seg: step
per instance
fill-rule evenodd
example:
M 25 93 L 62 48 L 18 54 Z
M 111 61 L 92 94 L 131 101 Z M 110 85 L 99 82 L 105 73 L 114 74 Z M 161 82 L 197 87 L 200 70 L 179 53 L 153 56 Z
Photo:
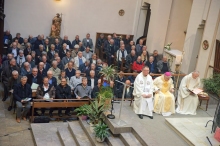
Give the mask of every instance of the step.
M 90 126 L 85 120 L 81 120 L 81 117 L 79 117 L 79 122 L 84 131 L 87 135 L 90 141 L 90 143 L 91 141 L 93 145 L 98 146 L 108 146 L 108 145 L 105 141 L 101 143 L 97 142 L 95 138 L 95 134 L 91 132 L 90 127 Z
M 133 134 L 129 132 L 130 133 L 122 133 L 120 134 L 120 138 L 125 145 L 128 146 L 142 146 L 142 145 L 136 138 Z
M 59 136 L 63 144 L 63 145 L 68 146 L 77 146 L 75 141 L 71 133 L 69 128 L 67 127 L 58 127 L 57 130 Z
M 69 125 L 70 131 L 77 145 L 84 146 L 96 146 L 94 145 L 90 142 L 90 141 L 88 137 L 84 131 L 79 123 L 79 121 L 72 121 L 74 122 L 69 122 Z
M 107 142 L 109 146 L 125 146 L 125 145 L 121 140 L 119 137 L 120 136 L 113 136 L 111 133 L 110 136 L 106 138 L 106 142 Z

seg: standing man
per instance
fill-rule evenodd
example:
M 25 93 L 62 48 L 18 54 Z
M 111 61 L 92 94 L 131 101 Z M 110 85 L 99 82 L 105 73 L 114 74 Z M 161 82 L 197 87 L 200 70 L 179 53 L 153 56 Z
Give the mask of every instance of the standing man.
M 138 115 L 140 119 L 143 119 L 143 115 L 147 116 L 151 119 L 153 119 L 153 100 L 152 102 L 153 94 L 153 82 L 152 78 L 149 74 L 149 67 L 145 66 L 144 68 L 143 66 L 142 72 L 139 74 L 137 76 L 134 83 L 134 89 L 133 93 L 134 97 L 134 103 L 133 108 L 134 112 Z
M 191 73 L 183 78 L 180 85 L 178 93 L 178 106 L 176 110 L 177 113 L 181 114 L 185 114 L 196 115 L 196 110 L 199 103 L 198 95 L 197 95 L 192 92 L 193 90 L 198 88 L 200 84 L 199 72 L 197 71 L 195 71 Z
M 82 42 L 83 44 L 84 49 L 85 48 L 89 47 L 91 50 L 89 51 L 93 51 L 93 42 L 91 38 L 90 39 L 90 35 L 91 34 L 87 33 L 86 38 L 84 38 Z
M 158 114 L 162 114 L 164 116 L 170 116 L 170 115 L 175 113 L 175 103 L 174 94 L 173 96 L 174 89 L 173 80 L 171 78 L 171 74 L 170 72 L 166 72 L 165 74 L 156 78 L 153 83 L 154 85 L 155 94 L 154 105 L 154 112 Z
M 16 120 L 19 124 L 21 121 L 20 122 L 21 117 L 25 122 L 26 120 L 26 116 L 28 112 L 29 111 L 31 106 L 30 101 L 26 101 L 23 99 L 28 98 L 32 98 L 32 92 L 31 88 L 29 84 L 27 84 L 27 78 L 28 77 L 25 76 L 21 77 L 21 83 L 17 84 L 14 89 L 13 93 L 14 99 L 15 99 L 17 108 L 16 112 L 16 116 L 17 118 Z M 25 106 L 24 110 L 23 107 L 23 106 Z M 22 111 L 23 108 L 23 113 Z

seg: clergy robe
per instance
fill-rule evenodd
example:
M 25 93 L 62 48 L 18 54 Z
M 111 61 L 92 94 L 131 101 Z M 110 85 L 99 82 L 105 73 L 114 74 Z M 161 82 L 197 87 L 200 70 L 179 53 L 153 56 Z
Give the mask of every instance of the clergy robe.
M 195 80 L 192 76 L 192 73 L 190 73 L 190 74 L 184 77 L 181 82 L 178 93 L 178 106 L 176 110 L 177 113 L 184 114 L 196 115 L 196 110 L 199 102 L 198 95 L 195 94 L 191 95 L 188 89 L 192 90 L 199 87 L 200 83 L 200 79 L 198 76 Z
M 134 98 L 134 102 L 133 109 L 136 114 L 140 114 L 149 116 L 153 116 L 153 112 L 152 114 L 153 108 L 153 100 L 152 102 L 153 95 L 153 81 L 151 76 L 149 75 L 148 75 L 145 77 L 144 78 L 142 71 L 136 78 L 134 84 L 134 88 L 133 92 Z M 151 94 L 152 96 L 149 98 L 143 98 L 142 94 Z
M 154 85 L 154 89 L 155 91 L 159 90 L 159 93 L 155 94 L 154 105 L 154 112 L 160 114 L 162 114 L 164 116 L 168 116 L 174 113 L 175 113 L 175 102 L 174 95 L 169 91 L 174 88 L 173 82 L 171 78 L 167 81 L 164 80 L 164 75 L 163 75 L 156 78 L 153 83 Z

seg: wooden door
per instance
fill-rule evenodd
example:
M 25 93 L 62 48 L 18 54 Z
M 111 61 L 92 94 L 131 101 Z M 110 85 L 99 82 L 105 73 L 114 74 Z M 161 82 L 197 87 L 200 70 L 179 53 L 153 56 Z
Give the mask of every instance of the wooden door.
M 216 47 L 215 54 L 214 67 L 215 68 L 220 70 L 220 41 L 218 40 L 216 40 Z M 217 71 L 219 74 L 219 71 L 214 70 L 215 74 Z

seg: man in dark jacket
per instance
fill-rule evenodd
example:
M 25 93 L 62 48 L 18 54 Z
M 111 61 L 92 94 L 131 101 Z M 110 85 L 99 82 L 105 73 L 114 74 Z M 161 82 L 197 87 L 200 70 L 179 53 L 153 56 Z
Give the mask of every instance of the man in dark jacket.
M 76 44 L 79 45 L 79 42 L 81 42 L 80 38 L 79 40 L 79 35 L 76 35 L 75 38 L 76 39 L 72 41 L 72 49 Z
M 89 69 L 90 71 L 90 61 L 88 60 L 87 59 L 85 63 L 80 65 L 79 68 L 79 69 L 81 72 L 82 73 L 86 73 Z
M 62 46 L 64 43 L 67 44 L 67 48 L 68 50 L 73 48 L 71 43 L 68 39 L 68 36 L 65 35 L 63 40 L 61 44 Z
M 17 47 L 17 43 L 15 42 L 12 43 L 12 48 L 9 48 L 7 53 L 12 53 L 15 59 L 16 59 L 16 58 L 19 54 L 19 49 Z
M 105 51 L 108 64 L 109 65 L 111 65 L 114 61 L 114 57 L 116 50 L 117 52 L 117 48 L 114 44 L 114 40 L 112 38 L 110 41 L 110 44 Z
M 62 78 L 61 81 L 61 82 L 56 88 L 56 98 L 59 99 L 71 99 L 71 89 L 69 85 L 68 86 L 66 78 Z M 71 116 L 70 111 L 71 108 L 67 108 L 65 112 L 66 115 Z M 62 117 L 62 108 L 60 108 L 59 107 L 58 112 L 59 117 Z
M 90 76 L 87 77 L 88 86 L 92 87 L 90 88 L 93 89 L 98 83 L 98 78 L 95 77 L 95 71 L 93 70 L 90 71 Z
M 38 84 L 38 85 L 42 84 L 42 77 L 38 75 L 38 69 L 37 68 L 33 68 L 32 70 L 32 74 L 30 74 L 27 76 L 28 80 L 27 78 L 27 82 L 31 87 L 32 83 Z
M 39 45 L 43 45 L 43 43 L 41 35 L 38 35 L 37 39 L 34 44 L 34 49 L 35 51 L 39 49 Z
M 12 70 L 12 77 L 9 78 L 8 89 L 9 91 L 14 89 L 15 86 L 20 83 L 21 79 L 21 77 L 18 72 L 19 71 L 14 70 L 13 72 Z M 9 112 L 12 108 L 14 101 L 13 103 L 14 99 L 13 101 L 13 95 L 11 95 L 10 98 L 10 104 L 8 108 L 8 110 Z
M 16 102 L 17 109 L 16 110 L 16 116 L 17 118 L 16 120 L 19 124 L 21 121 L 20 122 L 21 117 L 25 122 L 26 120 L 26 116 L 28 112 L 30 109 L 31 105 L 29 100 L 26 100 L 26 98 L 32 98 L 32 92 L 31 88 L 29 84 L 27 84 L 27 77 L 25 76 L 24 75 L 21 79 L 21 83 L 17 84 L 14 89 L 13 94 L 14 98 Z M 23 107 L 23 106 L 25 106 L 24 110 Z M 23 112 L 22 114 L 22 110 L 23 108 Z
M 149 74 L 150 73 L 157 73 L 158 72 L 157 69 L 157 65 L 154 61 L 154 57 L 152 56 L 150 56 L 149 59 L 148 63 L 147 61 L 146 64 L 149 68 L 150 70 Z
M 17 39 L 19 44 L 25 43 L 24 42 L 23 38 L 22 38 L 20 33 L 17 33 L 15 38 L 13 38 L 13 43 L 15 40 L 16 39 Z
M 131 65 L 137 60 L 137 56 L 135 51 L 133 50 L 132 49 L 131 53 L 126 56 L 126 61 L 125 66 L 127 70 L 128 68 L 128 70 L 132 68 L 129 68 L 133 66 Z
M 105 37 L 104 39 L 104 34 L 100 34 L 100 38 L 97 39 L 96 48 L 96 49 L 95 53 L 99 56 L 101 55 L 99 54 L 101 50 L 102 47 L 104 47 Z
M 130 81 L 131 80 L 126 80 L 125 83 L 127 85 L 129 86 L 127 86 L 126 87 L 124 96 L 125 100 L 127 98 L 132 98 L 133 90 L 133 88 L 132 87 L 128 87 L 131 86 Z M 124 86 L 121 86 L 118 91 L 118 98 L 122 98 Z
M 16 65 L 16 61 L 13 57 L 13 59 L 11 59 L 9 63 L 10 63 L 8 67 L 7 65 L 3 70 L 2 76 L 4 88 L 4 98 L 1 100 L 4 101 L 7 99 L 8 95 L 8 85 L 9 79 L 12 75 L 12 71 L 16 70 L 16 71 L 20 72 L 20 70 L 18 66 Z

